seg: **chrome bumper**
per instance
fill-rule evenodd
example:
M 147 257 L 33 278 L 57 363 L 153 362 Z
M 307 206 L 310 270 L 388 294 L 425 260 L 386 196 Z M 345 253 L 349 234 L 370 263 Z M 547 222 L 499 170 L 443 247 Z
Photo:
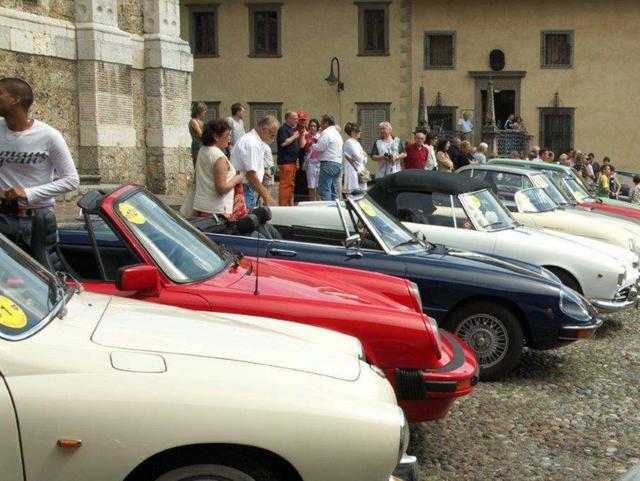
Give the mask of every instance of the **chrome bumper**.
M 595 324 L 587 326 L 581 325 L 571 325 L 562 327 L 558 336 L 558 340 L 563 341 L 575 341 L 589 337 L 591 337 L 596 330 L 602 326 L 604 320 L 597 319 Z
M 597 300 L 599 299 L 590 300 L 593 306 L 601 312 L 613 313 L 637 307 L 638 303 L 638 291 L 636 286 L 627 286 L 618 290 L 614 299 L 612 300 Z
M 402 458 L 400 464 L 396 468 L 393 473 L 389 481 L 419 481 L 420 476 L 418 467 L 418 462 L 415 456 L 408 455 L 405 453 Z

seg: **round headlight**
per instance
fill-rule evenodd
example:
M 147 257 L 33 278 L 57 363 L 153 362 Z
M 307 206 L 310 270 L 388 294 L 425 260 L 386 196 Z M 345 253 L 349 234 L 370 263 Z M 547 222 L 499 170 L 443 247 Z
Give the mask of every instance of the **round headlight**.
M 410 437 L 410 433 L 409 424 L 401 408 L 398 408 L 400 416 L 400 432 L 399 447 L 397 464 L 400 464 L 403 456 L 409 444 Z
M 579 295 L 573 291 L 567 288 L 560 289 L 560 300 L 559 304 L 561 311 L 569 317 L 582 319 L 590 317 L 588 311 Z

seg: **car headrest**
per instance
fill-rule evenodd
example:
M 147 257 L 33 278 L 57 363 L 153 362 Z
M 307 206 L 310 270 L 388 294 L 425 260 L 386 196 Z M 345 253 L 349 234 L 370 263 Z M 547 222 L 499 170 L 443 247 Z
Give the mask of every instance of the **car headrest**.
M 257 216 L 253 214 L 249 214 L 241 218 L 237 221 L 237 229 L 239 234 L 243 235 L 250 234 L 257 230 L 260 224 Z
M 272 216 L 271 209 L 267 206 L 261 206 L 263 207 L 255 208 L 251 213 L 257 217 L 260 224 L 263 224 L 271 220 Z

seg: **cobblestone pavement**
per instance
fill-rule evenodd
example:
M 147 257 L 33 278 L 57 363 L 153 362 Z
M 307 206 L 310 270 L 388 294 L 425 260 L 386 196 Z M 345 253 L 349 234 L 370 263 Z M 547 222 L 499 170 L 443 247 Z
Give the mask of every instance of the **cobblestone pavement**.
M 412 426 L 412 437 L 409 452 L 420 459 L 423 481 L 457 480 L 490 481 L 500 480 L 599 481 L 615 480 L 640 460 L 640 324 L 640 312 L 635 312 L 607 317 L 603 326 L 592 339 L 557 350 L 542 352 L 526 351 L 516 371 L 500 382 L 480 383 L 472 394 L 458 401 L 444 420 Z

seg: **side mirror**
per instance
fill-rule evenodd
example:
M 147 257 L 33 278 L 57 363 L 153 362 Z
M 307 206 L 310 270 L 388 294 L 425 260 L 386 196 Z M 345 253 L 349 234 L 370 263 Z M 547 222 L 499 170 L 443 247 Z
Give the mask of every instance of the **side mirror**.
M 354 234 L 346 238 L 344 242 L 344 246 L 348 249 L 353 249 L 351 248 L 359 249 L 361 245 L 362 241 L 361 238 L 359 234 Z
M 127 291 L 135 291 L 140 294 L 155 297 L 159 295 L 158 287 L 159 283 L 159 273 L 155 267 L 143 264 L 120 267 L 117 272 L 115 283 L 118 290 Z
M 424 232 L 420 230 L 416 230 L 418 231 L 414 231 L 414 233 L 417 239 L 424 243 L 427 243 L 428 241 L 428 240 Z

